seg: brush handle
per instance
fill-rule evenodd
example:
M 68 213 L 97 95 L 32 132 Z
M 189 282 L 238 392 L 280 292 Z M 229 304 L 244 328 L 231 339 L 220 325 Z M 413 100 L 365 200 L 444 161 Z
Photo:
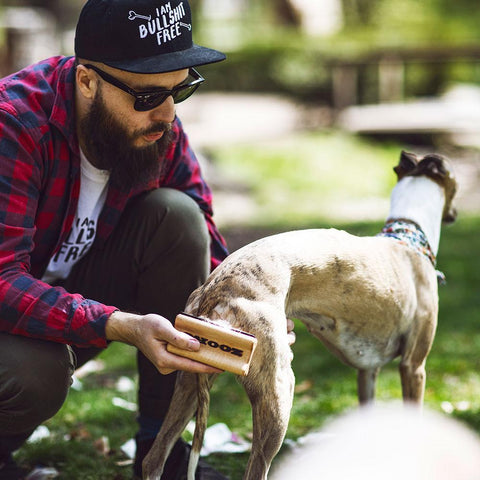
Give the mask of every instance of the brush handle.
M 196 352 L 189 351 L 178 348 L 171 344 L 167 344 L 167 350 L 172 353 L 195 360 L 202 363 L 243 376 L 248 374 L 251 359 L 257 343 L 257 339 L 253 335 L 237 330 L 222 326 L 206 320 L 183 313 L 179 313 L 175 320 L 175 328 L 196 338 L 200 341 L 200 350 Z

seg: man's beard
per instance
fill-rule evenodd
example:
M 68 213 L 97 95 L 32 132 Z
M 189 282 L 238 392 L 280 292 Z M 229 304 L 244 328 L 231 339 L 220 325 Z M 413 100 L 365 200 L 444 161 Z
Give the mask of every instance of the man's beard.
M 80 123 L 84 152 L 91 163 L 96 167 L 110 172 L 110 180 L 115 186 L 127 190 L 159 176 L 161 167 L 161 161 L 172 141 L 171 123 L 157 122 L 147 129 L 129 133 L 122 124 L 120 124 L 108 110 L 101 96 L 101 90 L 99 90 L 89 110 Z M 144 147 L 135 147 L 133 142 L 141 136 L 159 132 L 164 130 L 164 134 L 159 140 L 152 144 Z

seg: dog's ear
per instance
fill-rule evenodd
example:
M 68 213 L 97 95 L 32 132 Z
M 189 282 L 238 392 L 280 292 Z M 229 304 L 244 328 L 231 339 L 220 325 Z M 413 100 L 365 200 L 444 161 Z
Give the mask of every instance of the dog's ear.
M 445 160 L 440 155 L 432 154 L 428 154 L 419 162 L 415 175 L 424 175 L 429 177 L 443 184 L 443 181 L 449 176 L 449 172 L 445 164 Z
M 418 163 L 417 155 L 405 151 L 401 151 L 400 160 L 398 165 L 394 167 L 394 170 L 397 175 L 398 180 L 400 180 L 410 172 L 415 169 Z
M 453 200 L 457 190 L 457 182 L 451 171 L 451 168 L 446 157 L 435 154 L 428 154 L 423 157 L 419 163 L 413 175 L 420 176 L 424 175 L 430 178 L 445 189 L 445 204 L 442 217 L 442 221 L 446 223 L 451 223 L 455 221 L 457 215 L 457 211 L 453 205 Z

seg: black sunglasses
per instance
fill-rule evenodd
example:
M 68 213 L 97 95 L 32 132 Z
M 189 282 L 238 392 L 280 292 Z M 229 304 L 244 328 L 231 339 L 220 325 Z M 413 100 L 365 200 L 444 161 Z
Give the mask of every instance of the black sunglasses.
M 150 91 L 142 91 L 138 92 L 109 74 L 95 66 L 90 64 L 83 64 L 84 67 L 94 70 L 102 79 L 118 88 L 135 97 L 134 108 L 137 111 L 148 111 L 153 109 L 160 105 L 170 96 L 172 96 L 175 104 L 182 102 L 192 95 L 205 80 L 194 68 L 190 68 L 188 73 L 194 80 L 188 83 L 183 83 L 174 87 L 170 90 L 166 89 L 158 89 Z

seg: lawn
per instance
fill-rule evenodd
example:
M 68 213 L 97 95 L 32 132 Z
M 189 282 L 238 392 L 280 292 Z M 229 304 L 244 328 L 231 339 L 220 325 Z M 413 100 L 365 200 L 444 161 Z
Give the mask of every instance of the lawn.
M 227 145 L 210 152 L 213 162 L 224 176 L 248 189 L 254 208 L 249 218 L 249 224 L 266 225 L 276 225 L 285 228 L 317 221 L 321 219 L 336 223 L 343 220 L 360 217 L 377 218 L 388 206 L 388 197 L 396 179 L 392 168 L 398 163 L 401 147 L 390 143 L 380 144 L 368 141 L 337 131 L 319 132 L 306 132 L 288 135 L 284 138 L 253 144 Z M 229 212 L 231 218 L 235 218 L 236 212 Z
M 219 152 L 229 168 L 237 165 L 235 175 L 248 183 L 261 208 L 261 214 L 252 224 L 241 227 L 225 227 L 224 234 L 231 244 L 248 241 L 271 232 L 307 227 L 338 227 L 363 236 L 377 233 L 381 225 L 381 220 L 351 223 L 332 220 L 333 214 L 324 216 L 305 206 L 320 205 L 320 209 L 328 209 L 322 197 L 334 198 L 340 192 L 349 192 L 353 199 L 368 195 L 385 198 L 393 183 L 391 168 L 398 158 L 399 149 L 392 146 L 378 146 L 334 135 L 330 137 L 306 136 L 301 148 L 286 142 L 276 152 L 270 145 L 257 149 L 245 145 L 251 155 L 243 163 L 225 151 Z M 125 400 L 128 406 L 136 400 L 135 389 L 124 391 L 118 390 L 119 380 L 125 377 L 135 380 L 135 353 L 130 346 L 114 344 L 100 356 L 105 369 L 82 378 L 82 390 L 71 390 L 67 401 L 59 413 L 45 424 L 51 435 L 38 442 L 26 445 L 16 455 L 22 463 L 32 466 L 39 463 L 53 466 L 62 473 L 59 478 L 71 480 L 118 480 L 131 478 L 131 468 L 119 448 L 136 433 L 135 412 L 118 406 L 118 398 Z M 439 288 L 440 300 L 439 324 L 433 348 L 427 362 L 427 385 L 425 401 L 429 408 L 439 411 L 449 409 L 451 416 L 464 421 L 480 433 L 480 336 L 477 325 L 480 319 L 480 217 L 460 215 L 456 223 L 443 229 L 437 267 L 445 273 L 448 284 Z M 298 387 L 286 438 L 294 440 L 319 427 L 328 419 L 357 405 L 355 372 L 341 363 L 297 323 L 293 365 Z M 250 409 L 245 395 L 232 374 L 222 374 L 213 387 L 210 423 L 224 422 L 235 432 L 248 439 L 251 431 Z M 386 367 L 380 374 L 376 397 L 381 401 L 401 398 L 397 361 Z M 207 460 L 235 480 L 241 479 L 248 454 L 210 455 Z M 307 167 L 297 160 L 293 167 L 284 159 L 292 156 L 296 147 L 309 166 L 307 178 L 298 171 Z M 317 150 L 323 152 L 325 165 L 319 165 L 310 158 Z M 377 180 L 370 185 L 363 182 L 365 170 Z M 289 209 L 287 215 L 275 214 L 280 204 Z M 301 200 L 292 202 L 292 191 L 297 192 Z M 268 211 L 269 197 L 276 207 Z M 345 167 L 354 178 L 345 174 Z M 251 171 L 256 166 L 262 171 Z

